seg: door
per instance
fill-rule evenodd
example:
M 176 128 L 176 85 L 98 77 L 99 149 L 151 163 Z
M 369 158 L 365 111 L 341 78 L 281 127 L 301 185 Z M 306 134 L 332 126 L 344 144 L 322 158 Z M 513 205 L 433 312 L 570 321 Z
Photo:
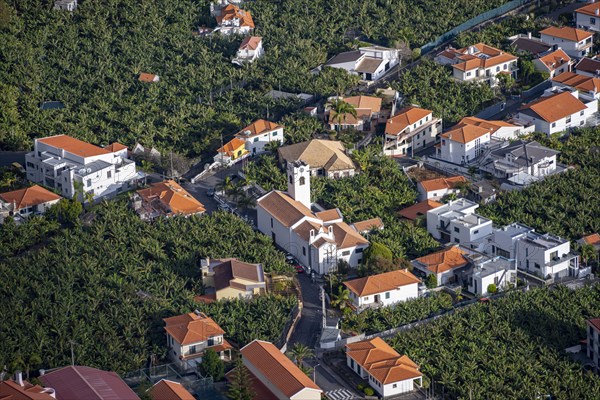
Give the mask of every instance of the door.
M 374 298 L 375 303 L 379 303 L 380 301 L 380 295 L 375 295 Z

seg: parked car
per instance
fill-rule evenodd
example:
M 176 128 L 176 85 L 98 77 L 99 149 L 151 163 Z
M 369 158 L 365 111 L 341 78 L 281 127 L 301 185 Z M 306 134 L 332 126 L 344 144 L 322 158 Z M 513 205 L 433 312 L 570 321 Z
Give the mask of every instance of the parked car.
M 206 193 L 207 196 L 212 197 L 215 195 L 215 189 L 213 188 L 209 188 Z
M 286 258 L 286 262 L 290 264 L 293 264 L 297 262 L 294 256 L 288 253 L 285 257 Z
M 294 267 L 296 270 L 296 271 L 298 274 L 305 273 L 305 272 L 304 268 L 300 265 L 299 264 L 295 264 Z

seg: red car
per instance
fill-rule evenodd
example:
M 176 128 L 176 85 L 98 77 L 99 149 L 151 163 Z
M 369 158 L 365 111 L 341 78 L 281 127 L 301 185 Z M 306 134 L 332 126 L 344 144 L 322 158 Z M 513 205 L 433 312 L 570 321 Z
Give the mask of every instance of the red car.
M 299 264 L 295 264 L 294 267 L 295 268 L 297 273 L 299 274 L 301 273 L 305 273 L 305 272 L 304 268 L 300 265 Z

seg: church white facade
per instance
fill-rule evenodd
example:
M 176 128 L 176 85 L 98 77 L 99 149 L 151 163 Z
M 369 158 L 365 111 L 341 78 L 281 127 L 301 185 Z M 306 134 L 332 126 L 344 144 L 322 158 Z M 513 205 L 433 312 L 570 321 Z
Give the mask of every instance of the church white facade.
M 369 243 L 362 235 L 343 221 L 343 217 L 339 209 L 334 209 L 317 212 L 311 211 L 310 178 L 310 166 L 300 160 L 287 165 L 288 187 L 288 192 L 273 191 L 260 198 L 257 202 L 257 211 L 258 229 L 264 234 L 271 237 L 278 245 L 296 257 L 301 264 L 318 274 L 326 274 L 337 267 L 339 260 L 344 260 L 354 267 L 358 266 L 362 260 L 364 250 L 368 247 Z

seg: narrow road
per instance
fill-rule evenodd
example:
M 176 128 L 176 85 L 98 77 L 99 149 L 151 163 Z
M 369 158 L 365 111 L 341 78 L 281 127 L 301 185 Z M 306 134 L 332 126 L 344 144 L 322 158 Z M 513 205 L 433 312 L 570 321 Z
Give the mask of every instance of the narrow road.
M 318 346 L 318 335 L 320 334 L 322 319 L 321 304 L 319 298 L 319 288 L 317 284 L 311 283 L 310 275 L 305 273 L 297 275 L 300 283 L 303 300 L 303 307 L 300 320 L 293 333 L 288 346 L 291 349 L 295 343 L 301 343 L 312 349 Z

